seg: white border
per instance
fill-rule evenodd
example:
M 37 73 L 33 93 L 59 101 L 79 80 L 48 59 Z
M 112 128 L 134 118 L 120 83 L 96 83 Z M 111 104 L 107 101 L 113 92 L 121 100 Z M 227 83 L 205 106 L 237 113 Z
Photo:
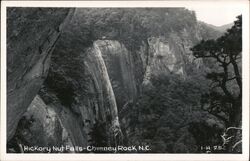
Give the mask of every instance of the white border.
M 59 1 L 2 1 L 1 8 L 1 143 L 0 160 L 23 160 L 27 161 L 32 160 L 58 160 L 62 161 L 67 160 L 100 160 L 107 161 L 122 160 L 126 161 L 131 160 L 149 161 L 156 160 L 160 161 L 165 160 L 187 160 L 198 161 L 202 160 L 211 161 L 211 160 L 215 161 L 239 161 L 249 161 L 249 110 L 249 63 L 249 3 L 247 0 L 243 1 L 238 0 L 232 1 L 192 1 L 187 1 Z M 6 83 L 6 7 L 189 7 L 206 6 L 211 7 L 215 5 L 222 5 L 220 4 L 236 6 L 242 8 L 243 22 L 243 70 L 242 72 L 243 86 L 243 154 L 6 154 Z

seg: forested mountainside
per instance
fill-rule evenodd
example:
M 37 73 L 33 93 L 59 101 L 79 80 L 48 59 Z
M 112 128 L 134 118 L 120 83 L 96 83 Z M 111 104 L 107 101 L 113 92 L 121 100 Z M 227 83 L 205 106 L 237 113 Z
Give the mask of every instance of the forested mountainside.
M 229 29 L 235 24 L 233 23 L 231 23 L 220 26 L 216 26 L 209 24 L 203 23 L 205 22 L 199 22 L 205 24 L 207 26 L 208 26 L 213 29 L 219 31 L 223 33 L 227 31 Z
M 190 49 L 202 40 L 216 39 L 224 34 L 204 24 L 197 21 L 194 12 L 183 8 L 86 8 L 66 9 L 33 8 L 32 10 L 24 8 L 8 8 L 7 17 L 8 32 L 7 36 L 8 84 L 7 124 L 8 142 L 7 148 L 9 152 L 25 152 L 22 145 L 31 146 L 93 146 L 97 147 L 110 146 L 150 145 L 150 151 L 131 151 L 131 152 L 168 153 L 195 153 L 206 152 L 202 147 L 223 145 L 221 135 L 228 126 L 220 116 L 227 118 L 228 113 L 223 112 L 218 116 L 208 111 L 209 103 L 203 104 L 204 96 L 210 92 L 210 85 L 213 81 L 206 77 L 206 74 L 216 69 L 216 63 L 211 60 L 196 58 Z M 89 151 L 85 149 L 80 152 L 111 152 L 109 151 Z M 64 149 L 60 152 L 79 152 Z M 230 152 L 214 150 L 211 152 Z M 231 83 L 232 88 L 237 85 Z

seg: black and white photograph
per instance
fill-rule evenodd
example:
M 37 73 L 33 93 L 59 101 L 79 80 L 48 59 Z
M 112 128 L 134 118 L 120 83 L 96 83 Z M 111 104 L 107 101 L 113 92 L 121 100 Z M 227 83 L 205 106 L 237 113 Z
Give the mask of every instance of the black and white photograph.
M 124 154 L 203 154 L 207 155 L 224 154 L 233 154 L 241 156 L 249 145 L 247 133 L 248 129 L 249 105 L 248 99 L 249 65 L 248 61 L 249 45 L 243 50 L 245 41 L 249 41 L 249 28 L 243 28 L 250 24 L 246 20 L 249 13 L 246 1 L 240 1 L 234 5 L 229 5 L 221 3 L 208 5 L 178 5 L 174 6 L 162 5 L 150 6 L 146 4 L 141 6 L 115 5 L 92 6 L 52 5 L 36 5 L 32 6 L 26 1 L 27 6 L 18 4 L 2 7 L 1 11 L 6 17 L 0 21 L 6 24 L 2 28 L 6 30 L 5 41 L 1 40 L 1 51 L 4 45 L 6 56 L 1 55 L 1 65 L 5 61 L 5 68 L 1 70 L 1 79 L 5 78 L 5 86 L 1 83 L 1 114 L 4 118 L 5 133 L 4 146 L 6 154 L 45 154 L 49 155 L 61 153 L 69 155 L 78 154 L 111 154 L 115 155 Z M 142 1 L 138 4 L 147 3 Z M 192 0 L 187 3 L 192 4 Z

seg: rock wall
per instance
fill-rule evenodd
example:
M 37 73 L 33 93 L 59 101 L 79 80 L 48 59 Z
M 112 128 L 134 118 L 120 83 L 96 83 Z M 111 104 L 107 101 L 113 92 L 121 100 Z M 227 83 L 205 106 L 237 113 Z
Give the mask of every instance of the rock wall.
M 69 9 L 32 8 L 22 8 L 8 8 L 7 11 L 7 61 L 8 68 L 7 69 L 7 134 L 8 141 L 12 138 L 15 132 L 18 122 L 41 87 L 42 84 L 47 75 L 50 64 L 50 60 L 51 54 L 67 19 L 70 19 L 71 13 Z
M 97 121 L 101 123 L 103 122 L 106 123 L 108 134 L 110 135 L 108 141 L 111 146 L 117 143 L 114 139 L 116 135 L 120 135 L 120 128 L 118 116 L 118 112 L 116 100 L 111 82 L 110 77 L 108 73 L 107 67 L 103 58 L 102 52 L 99 46 L 98 42 L 94 42 L 93 46 L 87 52 L 84 60 L 85 70 L 86 74 L 90 76 L 91 82 L 86 82 L 88 86 L 87 95 L 85 95 L 87 104 L 85 102 L 85 106 L 89 112 L 89 115 L 86 116 L 86 112 L 82 110 L 82 114 L 88 118 L 93 124 Z
M 142 54 L 142 59 L 144 59 L 145 72 L 143 81 L 143 85 L 149 85 L 151 77 L 152 77 L 164 74 L 175 74 L 180 76 L 184 78 L 189 74 L 186 68 L 188 65 L 193 64 L 197 67 L 196 68 L 202 67 L 203 63 L 202 60 L 195 60 L 195 59 L 190 50 L 191 47 L 200 40 L 203 38 L 199 33 L 195 33 L 195 37 L 189 29 L 184 28 L 182 32 L 178 33 L 170 32 L 169 36 L 163 37 L 154 37 L 148 38 L 148 55 Z
M 109 76 L 118 106 L 118 108 L 122 108 L 127 102 L 133 102 L 136 98 L 138 94 L 137 92 L 138 90 L 138 85 L 136 81 L 135 68 L 135 62 L 131 54 L 122 43 L 112 40 L 99 40 L 94 43 L 98 46 L 98 47 L 104 60 Z

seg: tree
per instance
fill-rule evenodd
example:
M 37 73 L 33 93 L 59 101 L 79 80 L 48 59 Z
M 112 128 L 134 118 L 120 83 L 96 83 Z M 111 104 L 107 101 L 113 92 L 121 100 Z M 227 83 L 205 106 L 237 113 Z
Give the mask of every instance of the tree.
M 107 126 L 105 122 L 100 122 L 96 120 L 95 124 L 94 124 L 92 129 L 90 133 L 88 134 L 90 137 L 92 139 L 88 141 L 90 141 L 92 146 L 99 147 L 103 147 L 108 146 L 108 137 L 106 131 L 106 126 Z M 99 150 L 97 151 L 95 152 L 97 153 L 105 153 L 105 151 Z
M 208 73 L 206 77 L 212 81 L 211 88 L 211 92 L 205 96 L 209 96 L 210 106 L 209 111 L 213 114 L 223 119 L 228 127 L 233 126 L 239 127 L 241 123 L 242 101 L 242 88 L 241 69 L 242 35 L 242 16 L 240 15 L 234 23 L 234 25 L 222 36 L 215 40 L 209 40 L 205 41 L 203 40 L 192 48 L 190 49 L 193 51 L 193 55 L 197 58 L 209 59 L 211 63 L 215 63 L 215 68 Z M 222 115 L 218 115 L 222 112 L 228 116 L 224 118 Z

